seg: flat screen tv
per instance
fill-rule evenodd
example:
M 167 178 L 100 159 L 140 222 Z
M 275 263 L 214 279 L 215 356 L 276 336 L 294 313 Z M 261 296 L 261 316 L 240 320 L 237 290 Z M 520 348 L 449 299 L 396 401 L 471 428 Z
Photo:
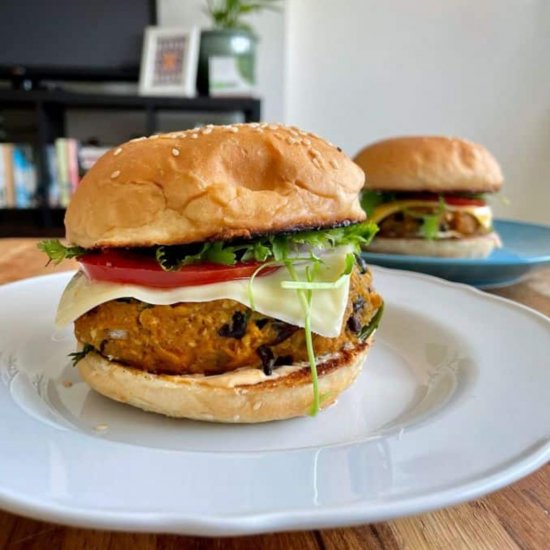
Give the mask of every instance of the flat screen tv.
M 0 77 L 23 77 L 33 79 L 48 79 L 104 81 L 116 80 L 133 81 L 138 79 L 142 40 L 145 27 L 156 23 L 155 0 L 0 0 Z

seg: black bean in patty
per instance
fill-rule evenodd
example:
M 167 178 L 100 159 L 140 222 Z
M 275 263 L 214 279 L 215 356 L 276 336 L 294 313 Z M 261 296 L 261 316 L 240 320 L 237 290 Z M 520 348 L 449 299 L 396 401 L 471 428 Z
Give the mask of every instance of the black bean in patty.
M 243 338 L 246 332 L 248 320 L 248 315 L 240 311 L 236 311 L 232 317 L 231 323 L 225 324 L 219 329 L 218 334 L 223 337 L 234 338 L 239 340 Z

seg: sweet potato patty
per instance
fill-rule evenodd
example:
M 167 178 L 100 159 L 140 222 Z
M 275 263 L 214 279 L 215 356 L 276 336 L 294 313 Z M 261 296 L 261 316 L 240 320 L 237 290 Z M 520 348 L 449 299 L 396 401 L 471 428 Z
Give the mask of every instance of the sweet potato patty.
M 136 368 L 155 373 L 186 374 L 202 373 L 215 374 L 229 371 L 245 366 L 262 368 L 267 372 L 279 365 L 307 360 L 304 330 L 253 311 L 238 302 L 230 300 L 219 300 L 203 303 L 179 303 L 165 306 L 147 304 L 130 298 L 103 303 L 75 321 L 76 336 L 81 343 L 88 344 L 108 358 Z M 340 335 L 334 338 L 327 338 L 314 334 L 314 348 L 317 355 L 338 351 L 347 343 L 357 343 L 361 327 L 366 326 L 381 305 L 381 298 L 371 287 L 371 276 L 369 272 L 361 273 L 357 267 L 351 275 L 350 294 Z

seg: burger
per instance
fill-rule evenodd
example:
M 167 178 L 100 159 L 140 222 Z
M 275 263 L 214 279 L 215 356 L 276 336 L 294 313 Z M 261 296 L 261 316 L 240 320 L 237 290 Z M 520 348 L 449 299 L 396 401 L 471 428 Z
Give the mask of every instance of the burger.
M 488 256 L 494 248 L 500 246 L 500 239 L 493 229 L 491 208 L 486 201 L 487 194 L 499 191 L 503 182 L 502 172 L 496 160 L 483 146 L 463 139 L 442 137 L 399 137 L 378 142 L 366 147 L 356 156 L 355 161 L 366 173 L 366 182 L 361 201 L 371 220 L 379 225 L 379 232 L 368 249 L 373 252 L 426 256 L 480 258 Z
M 367 222 L 358 197 L 365 175 L 341 150 L 316 136 L 293 127 L 262 124 L 238 124 L 227 126 L 211 126 L 133 140 L 107 152 L 84 177 L 71 200 L 65 219 L 67 245 L 52 239 L 38 245 L 55 262 L 75 257 L 81 265 L 61 296 L 55 324 L 61 327 L 74 322 L 78 350 L 71 356 L 83 379 L 96 391 L 114 400 L 164 415 L 207 421 L 246 423 L 270 421 L 316 413 L 331 404 L 357 378 L 383 311 L 383 301 L 373 288 L 371 275 L 357 252 L 370 241 L 377 227 Z

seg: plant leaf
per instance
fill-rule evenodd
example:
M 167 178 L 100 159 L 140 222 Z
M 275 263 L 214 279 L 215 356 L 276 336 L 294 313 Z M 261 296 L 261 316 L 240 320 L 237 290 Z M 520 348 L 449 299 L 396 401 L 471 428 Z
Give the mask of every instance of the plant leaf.
M 380 307 L 374 316 L 373 316 L 368 325 L 364 326 L 361 330 L 359 334 L 359 340 L 363 341 L 367 340 L 372 334 L 376 330 L 377 330 L 380 324 L 384 311 L 385 305 L 383 301 Z
M 426 239 L 431 240 L 435 239 L 437 237 L 442 217 L 445 211 L 445 203 L 443 197 L 439 196 L 439 202 L 437 211 L 432 214 L 425 215 L 421 216 L 422 220 L 422 224 L 420 228 L 420 232 Z
M 77 258 L 87 253 L 86 249 L 76 246 L 68 247 L 64 245 L 57 239 L 49 239 L 36 244 L 38 248 L 47 255 L 49 259 L 48 264 L 52 262 L 57 265 L 65 259 Z
M 83 349 L 80 351 L 75 352 L 67 354 L 69 358 L 70 357 L 72 362 L 72 366 L 75 367 L 78 363 L 80 361 L 89 353 L 93 351 L 94 351 L 94 347 L 92 345 L 88 344 L 84 344 Z
M 297 232 L 293 233 L 261 237 L 257 239 L 230 243 L 219 241 L 203 244 L 201 248 L 197 250 L 196 245 L 192 253 L 187 246 L 160 246 L 155 251 L 156 259 L 164 270 L 172 271 L 193 263 L 208 262 L 230 265 L 244 261 L 256 261 L 263 262 L 270 260 L 282 262 L 289 258 L 291 252 L 296 252 L 304 245 L 309 248 L 314 260 L 313 250 L 317 249 L 326 250 L 337 246 L 352 245 L 357 252 L 361 247 L 369 244 L 377 230 L 377 226 L 369 221 L 344 227 Z

